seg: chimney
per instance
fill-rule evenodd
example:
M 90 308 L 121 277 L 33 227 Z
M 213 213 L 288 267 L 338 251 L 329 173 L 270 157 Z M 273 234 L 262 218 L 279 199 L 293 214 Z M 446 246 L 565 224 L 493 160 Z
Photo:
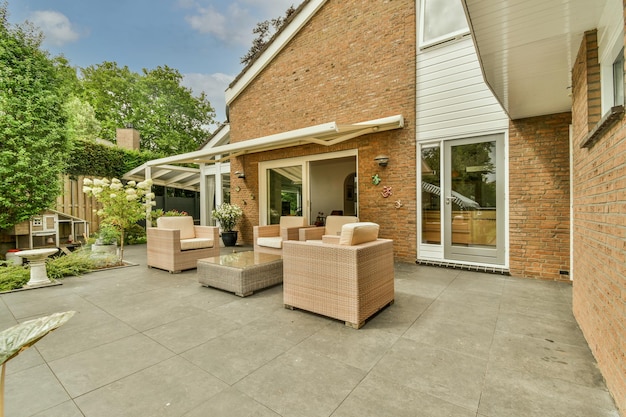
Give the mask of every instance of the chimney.
M 116 139 L 118 147 L 130 150 L 140 150 L 140 135 L 138 130 L 134 129 L 132 124 L 128 124 L 125 128 L 116 128 Z

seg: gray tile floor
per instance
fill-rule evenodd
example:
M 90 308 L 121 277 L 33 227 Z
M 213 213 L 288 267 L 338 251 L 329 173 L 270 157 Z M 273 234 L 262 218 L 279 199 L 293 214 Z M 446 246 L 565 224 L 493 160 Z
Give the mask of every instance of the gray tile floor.
M 339 322 L 304 312 L 283 309 L 281 285 L 241 298 L 225 292 L 199 286 L 195 270 L 174 275 L 145 267 L 145 246 L 129 247 L 126 258 L 140 265 L 65 279 L 61 286 L 1 295 L 0 328 L 55 312 L 73 310 L 78 312 L 68 323 L 8 363 L 6 379 L 6 415 L 11 417 L 138 416 L 331 416 L 335 417 L 398 416 L 499 417 L 503 416 L 582 417 L 619 416 L 602 377 L 571 312 L 571 286 L 564 284 L 517 279 L 503 276 L 398 263 L 396 267 L 396 302 L 355 331 Z

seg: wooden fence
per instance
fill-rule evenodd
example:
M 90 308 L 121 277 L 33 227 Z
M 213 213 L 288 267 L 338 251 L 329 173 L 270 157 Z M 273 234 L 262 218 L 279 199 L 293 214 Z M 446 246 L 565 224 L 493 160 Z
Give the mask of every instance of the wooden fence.
M 80 176 L 75 179 L 70 178 L 70 175 L 63 176 L 63 184 L 62 193 L 57 199 L 55 210 L 59 212 L 86 220 L 89 224 L 89 230 L 92 235 L 98 231 L 100 224 L 100 220 L 96 213 L 99 207 L 97 201 L 92 197 L 88 197 L 82 190 L 84 176 Z M 91 176 L 87 178 L 93 179 Z

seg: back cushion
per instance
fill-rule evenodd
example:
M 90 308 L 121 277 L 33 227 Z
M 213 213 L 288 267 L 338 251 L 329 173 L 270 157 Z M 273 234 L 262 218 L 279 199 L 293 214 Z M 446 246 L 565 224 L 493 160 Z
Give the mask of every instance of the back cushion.
M 329 235 L 333 235 L 337 236 L 340 235 L 342 227 L 345 224 L 359 222 L 358 217 L 352 216 L 333 216 L 329 215 L 326 219 L 325 230 L 324 234 Z
M 195 238 L 195 233 L 194 226 L 193 217 L 189 216 L 184 216 L 180 217 L 174 216 L 171 217 L 167 216 L 157 218 L 157 228 L 180 230 L 180 239 L 190 239 Z
M 369 222 L 360 222 L 358 223 L 351 223 L 343 225 L 339 243 L 341 245 L 355 245 L 376 240 L 378 238 L 379 226 L 378 224 Z
M 306 226 L 306 218 L 305 218 L 301 216 L 281 216 L 280 221 L 280 228 L 286 228 L 299 227 Z

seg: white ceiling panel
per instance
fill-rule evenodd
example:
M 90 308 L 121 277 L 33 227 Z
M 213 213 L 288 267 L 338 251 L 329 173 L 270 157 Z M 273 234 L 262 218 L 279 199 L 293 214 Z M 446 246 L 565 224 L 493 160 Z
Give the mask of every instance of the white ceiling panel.
M 462 0 L 467 13 L 486 81 L 511 118 L 515 119 L 567 111 L 571 109 L 570 87 L 571 81 L 571 72 L 584 32 L 596 28 L 607 0 L 511 0 L 505 1 L 483 0 Z

